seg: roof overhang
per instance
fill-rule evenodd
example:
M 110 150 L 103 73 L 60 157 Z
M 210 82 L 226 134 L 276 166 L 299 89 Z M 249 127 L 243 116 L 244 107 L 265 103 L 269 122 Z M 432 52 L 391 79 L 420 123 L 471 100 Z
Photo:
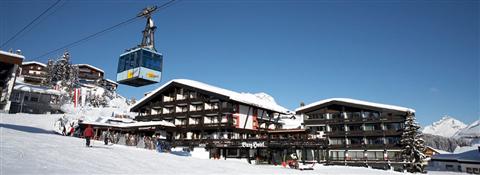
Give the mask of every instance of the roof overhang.
M 299 114 L 319 109 L 320 108 L 333 104 L 340 104 L 351 105 L 360 107 L 364 107 L 376 109 L 387 109 L 402 112 L 410 112 L 414 113 L 415 111 L 414 109 L 403 107 L 397 106 L 378 103 L 371 102 L 359 100 L 347 98 L 329 98 L 331 99 L 327 99 L 319 101 L 300 107 L 295 110 L 297 115 L 298 114 Z

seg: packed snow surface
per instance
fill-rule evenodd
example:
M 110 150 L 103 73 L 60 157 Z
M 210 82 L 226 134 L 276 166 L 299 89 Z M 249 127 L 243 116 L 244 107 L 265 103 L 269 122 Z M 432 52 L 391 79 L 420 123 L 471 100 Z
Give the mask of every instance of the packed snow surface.
M 423 130 L 423 133 L 441 136 L 449 138 L 454 136 L 460 131 L 466 127 L 466 124 L 452 117 L 446 116 L 443 117 L 443 118 L 436 122 L 435 122 L 431 125 L 426 126 Z
M 0 174 L 250 174 L 324 174 L 328 175 L 355 174 L 377 175 L 382 174 L 403 174 L 403 173 L 358 167 L 330 166 L 316 165 L 314 171 L 301 171 L 270 165 L 255 165 L 249 164 L 244 160 L 233 159 L 219 160 L 202 159 L 191 157 L 185 157 L 164 153 L 158 153 L 154 151 L 119 145 L 104 145 L 100 142 L 94 140 L 92 148 L 85 147 L 85 141 L 79 138 L 57 135 L 50 130 L 55 122 L 61 115 L 4 114 L 0 114 L 0 157 L 1 163 Z

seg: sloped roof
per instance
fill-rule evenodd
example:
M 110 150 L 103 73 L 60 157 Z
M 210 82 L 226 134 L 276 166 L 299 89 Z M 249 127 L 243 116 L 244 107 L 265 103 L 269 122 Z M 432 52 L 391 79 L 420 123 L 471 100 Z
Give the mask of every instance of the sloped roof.
M 213 93 L 225 96 L 231 100 L 243 103 L 265 109 L 270 110 L 281 113 L 287 113 L 289 110 L 279 105 L 274 102 L 262 99 L 252 94 L 248 93 L 240 93 L 221 88 L 200 82 L 192 80 L 186 79 L 175 79 L 166 83 L 148 94 L 134 104 L 131 108 L 132 109 L 139 107 L 143 103 L 151 98 L 156 94 L 169 85 L 173 83 L 176 83 L 196 88 Z
M 136 127 L 153 126 L 160 126 L 175 127 L 175 125 L 173 123 L 162 120 L 163 121 L 154 121 L 142 122 L 124 123 L 113 124 L 109 123 L 100 122 L 90 121 L 85 121 L 81 123 L 83 124 L 89 124 L 93 125 L 113 127 L 124 128 Z
M 23 62 L 22 65 L 37 64 L 42 66 L 43 67 L 47 67 L 47 65 L 43 63 L 35 61 L 26 61 L 28 62 Z
M 460 153 L 448 154 L 439 154 L 433 155 L 431 160 L 444 160 L 464 162 L 473 162 L 480 163 L 480 145 L 474 145 L 468 150 Z
M 14 89 L 17 90 L 27 92 L 31 92 L 43 94 L 61 95 L 62 94 L 60 91 L 56 90 L 41 86 L 33 85 L 31 85 L 26 83 L 18 82 L 18 80 L 15 84 Z
M 103 73 L 105 72 L 101 69 L 89 64 L 75 64 L 75 66 L 84 66 L 89 67 Z
M 453 154 L 450 152 L 438 149 L 436 149 L 430 146 L 428 146 L 426 147 L 440 154 Z
M 4 51 L 1 51 L 0 49 L 0 54 L 6 55 L 9 56 L 19 58 L 24 59 L 26 58 L 22 55 L 16 54 L 17 53 L 12 53 Z
M 118 83 L 110 79 L 104 79 L 107 81 L 114 84 L 118 85 Z
M 296 111 L 300 111 L 331 102 L 341 102 L 366 106 L 380 108 L 388 109 L 405 112 L 409 111 L 411 112 L 415 112 L 415 110 L 409 108 L 391 105 L 384 104 L 371 102 L 353 99 L 347 98 L 330 98 L 328 99 L 322 100 L 297 108 Z

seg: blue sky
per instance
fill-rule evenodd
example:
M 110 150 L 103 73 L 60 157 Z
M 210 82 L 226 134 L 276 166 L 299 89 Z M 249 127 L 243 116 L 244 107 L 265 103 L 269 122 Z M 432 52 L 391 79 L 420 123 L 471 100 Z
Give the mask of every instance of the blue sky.
M 469 124 L 480 117 L 479 72 L 479 1 L 378 1 L 182 1 L 153 15 L 158 28 L 156 32 L 156 49 L 164 54 L 164 71 L 161 83 L 139 88 L 120 86 L 118 92 L 127 97 L 141 98 L 143 94 L 174 78 L 187 78 L 241 92 L 265 92 L 273 96 L 279 104 L 293 110 L 303 101 L 308 104 L 322 99 L 334 97 L 347 97 L 408 107 L 416 109 L 417 120 L 424 126 L 438 120 L 444 115 L 451 115 Z M 122 1 L 62 1 L 55 10 L 39 20 L 33 27 L 7 47 L 22 50 L 28 61 L 47 52 L 130 18 L 148 5 L 163 3 L 167 1 Z M 118 56 L 126 49 L 136 45 L 140 42 L 145 20 L 139 20 L 69 49 L 74 63 L 85 63 L 92 64 L 105 70 L 107 78 L 115 79 Z M 3 0 L 0 4 L 0 43 L 4 42 L 56 1 L 50 0 L 41 1 L 27 0 L 23 1 Z M 47 56 L 36 60 L 46 62 Z M 62 53 L 48 55 L 54 58 Z

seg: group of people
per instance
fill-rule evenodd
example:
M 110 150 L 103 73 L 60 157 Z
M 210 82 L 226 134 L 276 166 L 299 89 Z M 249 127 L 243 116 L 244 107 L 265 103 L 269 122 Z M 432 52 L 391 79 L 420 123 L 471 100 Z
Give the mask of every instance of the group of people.
M 77 132 L 78 125 L 75 125 L 75 121 L 68 121 L 68 120 L 65 115 L 63 116 L 57 120 L 54 126 L 59 127 L 59 131 L 60 130 L 62 135 L 65 136 L 74 136 L 75 132 L 76 130 Z
M 143 136 L 143 140 L 145 144 L 144 148 L 153 150 L 155 149 L 159 152 L 169 152 L 171 148 L 171 144 L 165 140 L 164 139 L 160 139 L 160 135 L 153 135 L 152 137 L 148 136 Z M 103 139 L 105 145 L 108 145 L 109 141 L 115 143 L 116 137 L 118 138 L 118 133 L 112 134 L 110 128 L 108 128 L 107 131 L 103 131 L 102 135 Z M 95 136 L 94 131 L 91 125 L 88 125 L 85 130 L 84 129 L 83 135 L 86 140 L 86 145 L 87 147 L 91 147 L 91 139 Z M 129 146 L 135 146 L 137 145 L 140 138 L 138 138 L 135 134 L 131 134 L 127 133 L 124 137 L 125 137 L 125 144 Z
M 84 130 L 83 135 L 86 140 L 86 145 L 87 147 L 91 147 L 90 142 L 91 144 L 91 140 L 94 136 L 94 132 L 92 127 L 90 126 L 92 125 L 88 125 L 86 129 Z M 114 139 L 111 137 L 113 136 L 110 131 L 110 128 L 108 128 L 106 132 L 105 130 L 102 134 L 103 139 L 104 143 L 104 145 L 108 145 L 109 141 Z

